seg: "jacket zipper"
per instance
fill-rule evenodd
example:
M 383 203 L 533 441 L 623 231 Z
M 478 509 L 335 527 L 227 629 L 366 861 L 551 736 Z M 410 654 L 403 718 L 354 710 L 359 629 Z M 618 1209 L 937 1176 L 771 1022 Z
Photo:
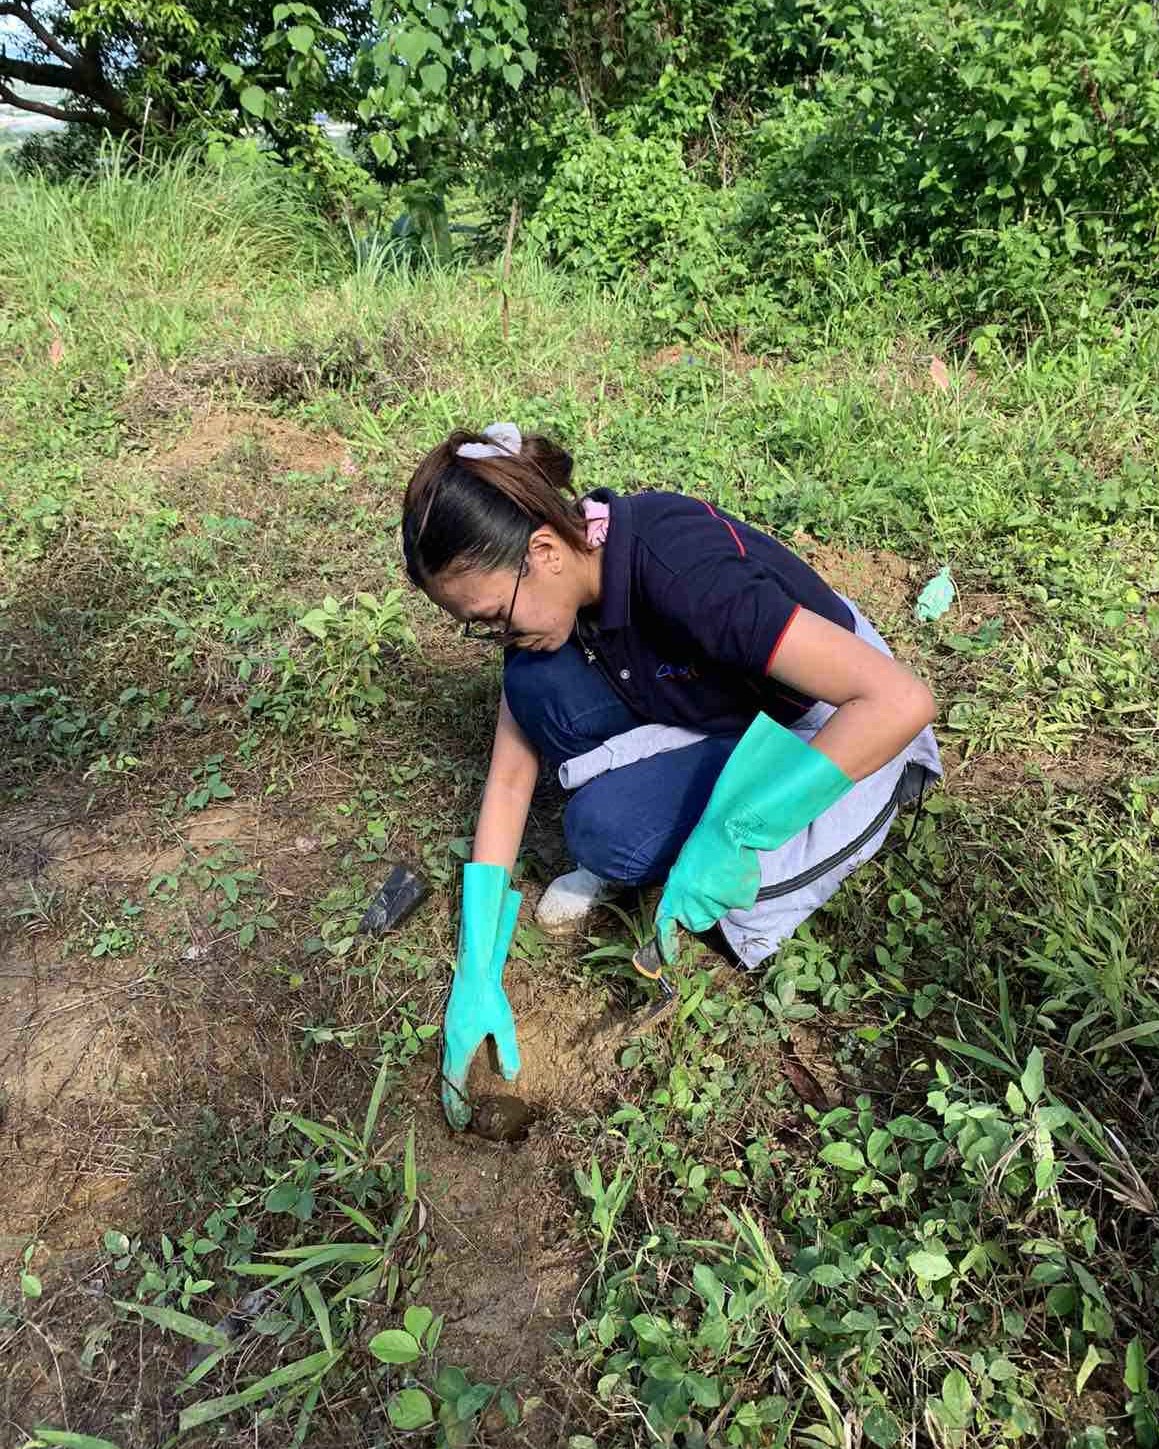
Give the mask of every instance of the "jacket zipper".
M 902 791 L 906 773 L 904 768 L 889 799 L 878 813 L 858 835 L 835 853 L 789 879 L 761 888 L 757 894 L 757 901 L 767 901 L 787 895 L 812 883 L 846 860 L 878 832 L 896 808 Z

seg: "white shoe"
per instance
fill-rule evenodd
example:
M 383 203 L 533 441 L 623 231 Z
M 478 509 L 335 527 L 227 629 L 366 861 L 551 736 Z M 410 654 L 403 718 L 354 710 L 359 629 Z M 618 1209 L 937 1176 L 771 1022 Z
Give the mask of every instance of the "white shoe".
M 619 884 L 602 879 L 582 866 L 556 878 L 545 891 L 536 909 L 535 918 L 540 928 L 549 934 L 562 935 L 578 930 L 596 907 L 614 898 L 623 889 Z

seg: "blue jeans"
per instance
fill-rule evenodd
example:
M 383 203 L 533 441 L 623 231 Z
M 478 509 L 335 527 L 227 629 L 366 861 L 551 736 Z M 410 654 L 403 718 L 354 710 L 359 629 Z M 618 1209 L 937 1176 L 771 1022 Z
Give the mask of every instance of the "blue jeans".
M 716 780 L 739 737 L 717 736 L 618 768 L 583 785 L 570 799 L 563 818 L 566 843 L 575 860 L 602 878 L 639 886 L 663 880 L 704 810 Z M 514 652 L 504 670 L 504 691 L 512 714 L 534 746 L 553 767 L 603 744 L 607 739 L 647 723 L 619 698 L 596 664 L 588 664 L 578 646 L 571 642 L 553 653 Z

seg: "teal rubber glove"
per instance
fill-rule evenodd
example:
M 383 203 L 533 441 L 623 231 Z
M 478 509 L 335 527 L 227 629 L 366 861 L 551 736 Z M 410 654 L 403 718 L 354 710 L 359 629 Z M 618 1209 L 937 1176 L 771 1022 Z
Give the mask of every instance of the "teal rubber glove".
M 741 738 L 717 780 L 703 815 L 686 841 L 669 874 L 655 919 L 662 958 L 670 965 L 677 953 L 677 923 L 694 932 L 707 930 L 731 910 L 752 908 L 761 884 L 757 850 L 775 850 L 815 820 L 850 789 L 854 782 L 822 753 L 764 714 L 759 714 Z
M 516 923 L 522 895 L 509 888 L 509 874 L 500 866 L 472 862 L 464 867 L 456 970 L 444 1021 L 444 1038 L 442 1099 L 447 1120 L 453 1129 L 463 1130 L 471 1119 L 471 1106 L 465 1090 L 470 1064 L 483 1040 L 490 1035 L 495 1040 L 501 1070 L 505 1078 L 512 1081 L 521 1069 L 513 1015 L 502 985 L 504 966 Z

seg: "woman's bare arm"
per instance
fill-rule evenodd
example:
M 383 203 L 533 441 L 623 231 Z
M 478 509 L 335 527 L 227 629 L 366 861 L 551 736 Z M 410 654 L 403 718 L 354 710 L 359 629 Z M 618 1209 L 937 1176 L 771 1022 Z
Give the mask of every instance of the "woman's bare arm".
M 799 692 L 836 706 L 836 712 L 810 742 L 855 781 L 868 776 L 897 755 L 935 716 L 936 706 L 931 690 L 909 670 L 851 632 L 810 611 L 801 609 L 787 627 L 768 673 Z
M 473 862 L 501 865 L 510 872 L 513 868 L 522 839 L 532 796 L 538 776 L 539 761 L 537 754 L 508 708 L 505 697 L 501 697 L 492 755 L 474 838 Z

